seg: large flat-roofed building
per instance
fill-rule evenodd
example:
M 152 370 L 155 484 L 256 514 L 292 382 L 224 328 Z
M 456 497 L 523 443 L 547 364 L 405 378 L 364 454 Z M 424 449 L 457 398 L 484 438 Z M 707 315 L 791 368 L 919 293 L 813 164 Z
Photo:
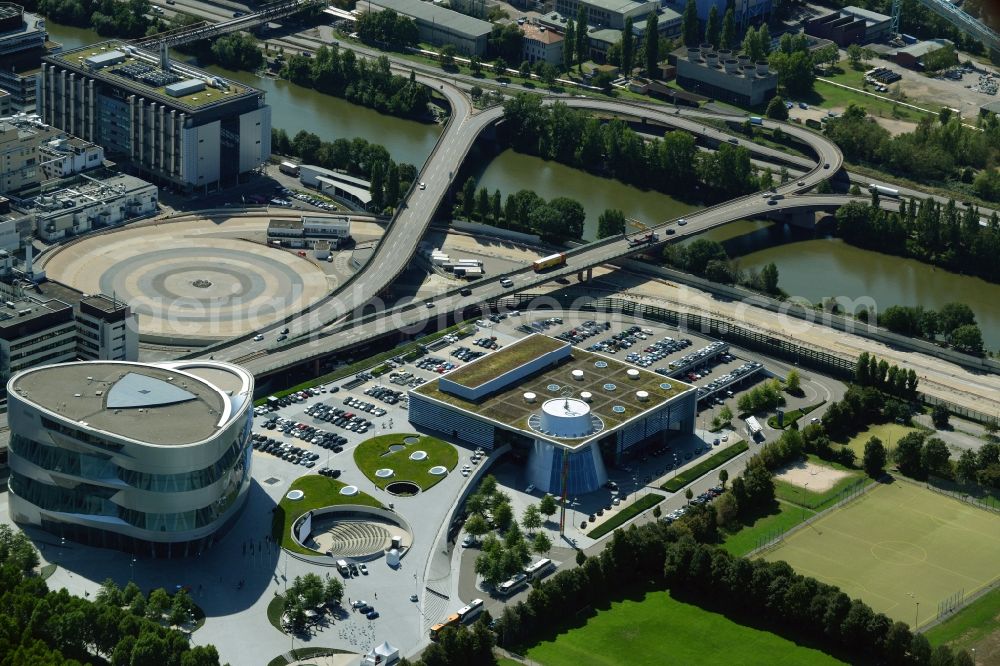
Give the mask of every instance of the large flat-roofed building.
M 49 42 L 44 18 L 24 11 L 22 6 L 10 3 L 0 2 L 0 88 L 10 95 L 8 103 L 11 111 L 30 112 L 36 109 L 36 81 L 42 58 L 50 49 L 59 46 Z
M 40 365 L 76 360 L 77 350 L 76 326 L 72 305 L 56 299 L 39 300 L 19 299 L 4 302 L 0 308 L 0 379 L 4 380 L 22 370 Z
M 581 3 L 585 8 L 587 13 L 587 21 L 588 25 L 600 28 L 612 28 L 618 30 L 624 29 L 625 22 L 629 17 L 636 21 L 646 19 L 650 13 L 657 11 L 660 4 L 654 0 L 556 0 L 555 11 L 564 16 L 575 18 L 578 14 Z
M 305 186 L 314 188 L 327 195 L 343 200 L 367 210 L 372 200 L 370 191 L 371 185 L 369 181 L 336 171 L 314 165 L 302 164 L 298 165 L 300 182 Z
M 269 221 L 267 236 L 269 242 L 278 241 L 283 245 L 290 247 L 304 247 L 315 248 L 320 243 L 325 243 L 327 248 L 331 246 L 339 247 L 351 238 L 351 226 L 350 219 L 346 216 L 303 216 L 298 219 L 276 218 Z
M 14 520 L 81 543 L 155 557 L 195 556 L 213 544 L 237 517 L 250 487 L 253 376 L 239 366 L 215 361 L 182 361 L 151 364 L 100 361 L 71 363 L 32 369 L 13 376 L 8 383 L 10 442 L 10 514 Z
M 536 487 L 545 492 L 581 494 L 595 490 L 607 481 L 605 464 L 618 464 L 673 435 L 693 433 L 695 422 L 696 388 L 632 366 L 609 357 L 584 351 L 549 336 L 534 334 L 468 364 L 409 392 L 409 419 L 413 424 L 487 449 L 508 445 L 528 454 L 528 476 Z
M 270 157 L 271 115 L 262 91 L 223 78 L 118 41 L 114 40 L 50 55 L 43 60 L 38 105 L 43 121 L 84 139 L 102 145 L 109 155 L 131 166 L 140 176 L 187 191 L 194 189 L 235 185 L 239 176 L 256 170 Z
M 727 102 L 745 106 L 756 106 L 766 103 L 777 93 L 778 75 L 772 72 L 767 61 L 751 62 L 748 57 L 723 50 L 717 51 L 709 44 L 688 49 L 676 58 L 677 82 L 686 89 Z
M 104 162 L 103 149 L 93 143 L 74 137 L 59 129 L 42 122 L 39 116 L 32 114 L 19 114 L 0 118 L 0 193 L 16 193 L 23 198 L 25 194 L 37 190 L 44 181 L 63 178 L 102 166 Z
M 808 35 L 830 40 L 842 48 L 853 44 L 864 44 L 883 40 L 890 36 L 891 17 L 858 7 L 849 6 L 832 13 L 805 21 L 804 30 Z
M 372 0 L 358 4 L 358 9 L 364 11 L 379 11 L 390 9 L 415 21 L 419 32 L 420 40 L 437 45 L 453 44 L 459 53 L 482 56 L 486 53 L 488 37 L 492 29 L 491 23 L 421 0 Z
M 23 202 L 19 209 L 33 218 L 37 235 L 48 243 L 92 231 L 97 228 L 113 226 L 134 218 L 145 217 L 156 212 L 158 204 L 158 188 L 151 183 L 127 174 L 117 174 L 99 179 L 81 178 L 78 182 Z
M 75 317 L 77 328 L 77 354 L 79 358 L 87 360 L 121 360 L 134 361 L 138 359 L 138 319 L 128 303 L 102 294 L 81 296 L 75 307 Z
M 955 46 L 950 40 L 944 39 L 932 39 L 919 42 L 899 49 L 890 56 L 893 61 L 902 66 L 914 69 L 922 69 L 924 65 L 924 58 L 929 54 L 944 48 Z

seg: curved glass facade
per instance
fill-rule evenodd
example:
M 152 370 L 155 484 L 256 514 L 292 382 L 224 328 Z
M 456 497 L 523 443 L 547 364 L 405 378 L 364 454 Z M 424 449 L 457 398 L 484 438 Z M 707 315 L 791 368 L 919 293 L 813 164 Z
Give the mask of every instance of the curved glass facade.
M 183 364 L 149 365 L 142 379 L 150 379 L 137 399 L 135 413 L 122 406 L 108 407 L 104 399 L 123 377 L 144 373 L 142 364 L 96 365 L 76 371 L 91 383 L 90 367 L 94 368 L 97 407 L 103 412 L 69 415 L 65 404 L 50 405 L 28 398 L 29 392 L 8 391 L 11 429 L 10 451 L 10 513 L 16 522 L 33 524 L 58 535 L 87 544 L 158 557 L 192 556 L 213 544 L 237 517 L 251 484 L 252 376 L 237 366 L 212 362 L 213 371 L 225 370 L 241 379 L 238 398 L 199 377 L 180 375 L 179 383 L 188 393 L 180 403 L 168 401 L 171 386 L 157 386 L 155 381 L 170 381 L 186 368 Z M 171 420 L 186 415 L 202 419 L 199 425 L 187 429 Z M 61 365 L 15 375 L 12 384 L 32 372 L 50 372 L 57 383 Z M 137 419 L 150 422 L 148 434 L 135 426 Z M 151 405 L 159 408 L 158 420 L 145 415 Z M 121 416 L 101 422 L 101 415 L 112 414 Z M 176 414 L 165 414 L 177 403 Z M 117 421 L 125 434 L 118 434 Z

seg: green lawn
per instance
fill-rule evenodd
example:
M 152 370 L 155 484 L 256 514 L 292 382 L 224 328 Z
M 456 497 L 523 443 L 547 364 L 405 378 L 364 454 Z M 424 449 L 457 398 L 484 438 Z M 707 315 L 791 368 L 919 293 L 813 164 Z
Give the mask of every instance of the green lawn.
M 777 429 L 784 429 L 789 427 L 794 423 L 796 423 L 799 419 L 817 409 L 823 405 L 826 401 L 824 401 L 798 409 L 785 412 L 783 420 L 783 426 L 779 428 L 776 414 L 768 417 L 767 422 L 770 427 Z
M 865 444 L 873 435 L 880 439 L 888 451 L 896 447 L 896 443 L 904 436 L 919 429 L 917 428 L 889 422 L 881 424 L 871 425 L 850 439 L 845 445 L 851 448 L 857 455 L 859 461 L 863 458 Z
M 747 443 L 743 440 L 731 444 L 722 450 L 718 451 L 699 463 L 679 473 L 663 484 L 661 488 L 670 492 L 676 492 L 688 484 L 704 475 L 745 451 L 749 448 Z
M 410 481 L 417 484 L 422 491 L 426 491 L 445 478 L 446 475 L 431 475 L 428 470 L 439 465 L 446 467 L 451 472 L 458 463 L 458 453 L 455 447 L 437 438 L 412 434 L 392 434 L 377 436 L 361 443 L 355 450 L 354 459 L 360 470 L 377 486 L 382 490 L 390 483 L 398 481 Z M 383 467 L 394 470 L 394 475 L 384 479 L 376 476 L 375 472 Z M 428 456 L 423 460 L 417 461 L 411 460 L 409 456 L 416 451 L 425 451 Z M 404 443 L 405 437 L 419 437 L 419 443 L 409 445 Z M 402 450 L 390 452 L 389 447 L 393 445 L 404 445 Z
M 894 483 L 877 487 L 851 504 L 822 516 L 808 527 L 791 535 L 763 556 L 769 560 L 785 560 L 798 572 L 841 587 L 850 597 L 859 597 L 875 609 L 896 620 L 913 624 L 919 607 L 921 624 L 935 617 L 938 604 L 961 590 L 970 595 L 998 578 L 997 562 L 1000 558 L 1000 516 L 933 492 L 919 485 L 898 480 Z
M 347 484 L 314 473 L 296 479 L 290 486 L 288 490 L 298 489 L 304 491 L 304 498 L 293 501 L 284 496 L 274 511 L 272 522 L 272 534 L 275 539 L 279 540 L 283 548 L 302 554 L 316 555 L 315 551 L 300 546 L 291 538 L 291 527 L 296 519 L 311 510 L 329 506 L 342 505 L 360 505 L 378 507 L 384 506 L 378 500 L 362 492 L 349 496 L 341 495 L 338 491 Z
M 741 625 L 720 614 L 704 610 L 697 606 L 675 600 L 666 592 L 651 592 L 640 601 L 627 600 L 611 604 L 611 609 L 598 612 L 584 625 L 559 634 L 554 640 L 542 642 L 526 652 L 529 658 L 546 666 L 629 666 L 652 664 L 759 664 L 799 666 L 841 664 L 842 662 L 820 651 L 802 646 L 769 632 Z
M 618 511 L 616 514 L 587 534 L 589 538 L 597 539 L 613 530 L 644 511 L 654 506 L 666 498 L 663 496 L 655 493 L 651 493 L 644 496 L 630 505 Z
M 1000 588 L 993 590 L 963 609 L 941 624 L 925 632 L 925 636 L 933 645 L 947 644 L 955 648 L 968 650 L 975 647 L 978 659 L 977 663 L 990 664 L 1000 663 L 1000 640 L 995 639 L 1000 636 Z
M 777 510 L 773 513 L 758 518 L 750 525 L 728 535 L 725 539 L 721 547 L 733 554 L 742 556 L 756 549 L 765 541 L 794 527 L 817 512 L 784 502 L 779 502 Z

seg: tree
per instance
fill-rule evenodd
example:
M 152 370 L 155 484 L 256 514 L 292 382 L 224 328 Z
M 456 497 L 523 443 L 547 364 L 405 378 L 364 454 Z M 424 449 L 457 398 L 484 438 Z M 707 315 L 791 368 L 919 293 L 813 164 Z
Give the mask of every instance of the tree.
M 946 444 L 939 438 L 934 437 L 927 440 L 922 451 L 921 464 L 927 472 L 936 474 L 940 476 L 950 476 L 950 452 Z
M 974 483 L 976 480 L 976 474 L 978 470 L 977 456 L 973 451 L 966 449 L 962 453 L 956 463 L 955 470 L 955 475 L 957 480 L 962 483 Z
M 925 471 L 922 466 L 922 454 L 924 435 L 919 432 L 911 432 L 901 438 L 897 444 L 894 457 L 900 471 L 905 475 L 920 479 L 924 477 Z
M 385 191 L 386 169 L 385 165 L 381 162 L 376 162 L 372 164 L 370 178 L 371 208 L 377 212 L 381 212 L 385 206 Z
M 480 221 L 485 223 L 488 219 L 490 208 L 490 200 L 488 191 L 485 187 L 481 187 L 478 192 L 476 203 L 476 213 L 479 220 Z
M 399 166 L 394 162 L 390 160 L 385 179 L 385 204 L 394 208 L 399 204 L 401 195 L 401 183 Z
M 491 214 L 494 224 L 500 225 L 501 217 L 501 212 L 502 208 L 500 191 L 497 188 L 491 198 Z
M 568 20 L 563 42 L 563 69 L 568 72 L 572 68 L 574 61 L 575 47 L 575 25 L 573 19 L 571 18 Z
M 540 528 L 543 523 L 540 511 L 538 506 L 534 504 L 529 504 L 522 515 L 521 524 L 524 529 L 531 532 Z
M 340 579 L 334 576 L 327 578 L 324 588 L 324 598 L 327 604 L 339 604 L 343 598 L 344 592 L 344 586 Z
M 483 67 L 481 59 L 477 55 L 473 55 L 470 59 L 469 66 L 471 72 L 476 76 L 480 76 L 482 71 L 482 67 Z
M 500 504 L 494 508 L 493 512 L 495 524 L 499 530 L 504 531 L 508 529 L 512 525 L 513 519 L 513 512 L 509 503 L 505 502 Z
M 974 325 L 976 322 L 975 315 L 969 306 L 963 303 L 953 302 L 944 305 L 938 312 L 938 319 L 941 331 L 947 337 L 958 328 L 965 325 Z
M 779 95 L 774 96 L 766 107 L 766 117 L 778 120 L 787 120 L 789 116 L 788 111 L 783 98 Z
M 257 41 L 250 33 L 236 32 L 213 39 L 211 49 L 212 56 L 222 66 L 230 69 L 254 71 L 262 65 L 264 59 Z
M 462 216 L 471 221 L 474 210 L 476 189 L 476 183 L 474 179 L 470 177 L 464 184 L 462 194 Z
M 940 404 L 936 404 L 932 409 L 931 418 L 936 429 L 948 429 L 950 412 L 946 407 Z
M 700 36 L 699 29 L 699 21 L 697 13 L 697 6 L 695 0 L 687 0 L 683 13 L 682 22 L 682 29 L 684 45 L 688 47 L 695 47 L 699 45 Z
M 877 437 L 873 436 L 865 444 L 863 459 L 863 467 L 866 473 L 873 478 L 879 478 L 883 473 L 886 462 L 886 450 L 881 440 Z
M 508 63 L 502 58 L 497 58 L 493 63 L 492 69 L 494 74 L 499 76 L 507 74 Z
M 582 205 L 578 201 L 565 197 L 556 197 L 548 202 L 548 206 L 555 210 L 561 219 L 562 230 L 554 237 L 575 240 L 582 238 L 586 214 Z
M 847 51 L 848 59 L 852 68 L 856 69 L 860 69 L 862 65 L 861 66 L 863 55 L 863 50 L 861 46 L 857 44 L 852 44 L 848 46 Z
M 576 19 L 577 29 L 575 37 L 576 41 L 575 48 L 578 67 L 582 72 L 582 66 L 585 61 L 589 59 L 589 37 L 587 28 L 588 24 L 588 17 L 586 5 L 580 3 Z
M 685 497 L 687 501 L 688 505 L 690 502 L 693 497 L 693 492 L 692 490 L 689 486 L 685 491 Z
M 477 513 L 473 513 L 468 519 L 465 524 L 465 531 L 477 540 L 490 531 L 489 525 L 484 517 Z
M 519 77 L 526 79 L 531 79 L 531 63 L 527 60 L 523 60 L 519 67 Z
M 167 610 L 171 605 L 171 601 L 166 591 L 162 588 L 157 588 L 150 593 L 147 601 L 146 614 L 147 618 L 155 621 L 159 621 Z
M 730 528 L 734 527 L 737 522 L 739 514 L 739 508 L 738 503 L 733 493 L 727 492 L 722 495 L 715 503 L 716 514 L 718 523 L 725 527 Z
M 723 20 L 721 34 L 722 47 L 728 49 L 734 48 L 736 41 L 736 33 L 734 9 L 730 6 L 725 13 Z
M 772 262 L 766 265 L 762 268 L 760 273 L 761 285 L 764 291 L 771 294 L 776 294 L 780 292 L 778 287 L 779 275 L 777 266 Z
M 645 34 L 645 42 L 644 47 L 646 59 L 646 76 L 651 79 L 657 79 L 659 59 L 659 45 L 658 16 L 656 11 L 652 11 L 648 16 Z
M 719 42 L 721 34 L 721 27 L 718 6 L 713 4 L 707 17 L 705 33 L 705 42 L 714 45 L 720 49 Z
M 949 341 L 957 350 L 980 355 L 983 351 L 983 343 L 982 334 L 979 326 L 972 324 L 965 324 L 955 329 L 949 336 Z
M 549 494 L 545 494 L 541 499 L 539 503 L 539 511 L 547 520 L 557 512 L 558 508 L 554 497 Z
M 453 44 L 445 44 L 440 51 L 440 60 L 442 69 L 451 70 L 456 68 L 455 56 L 457 51 L 456 48 Z
M 801 378 L 799 373 L 797 370 L 791 369 L 787 374 L 784 386 L 784 390 L 789 393 L 794 394 L 801 392 Z
M 597 238 L 603 238 L 625 234 L 626 220 L 624 213 L 620 210 L 614 209 L 606 209 L 601 215 L 598 220 L 598 227 Z
M 635 39 L 633 33 L 633 20 L 630 16 L 626 21 L 622 35 L 621 48 L 621 72 L 623 76 L 629 78 L 634 67 L 635 51 Z
M 543 556 L 550 551 L 552 547 L 552 543 L 549 537 L 543 532 L 538 532 L 534 537 L 532 541 L 532 550 L 541 556 Z
M 733 413 L 731 409 L 728 405 L 724 405 L 720 410 L 718 417 L 721 424 L 729 424 L 734 417 Z
M 729 473 L 726 469 L 722 469 L 719 471 L 718 478 L 721 486 L 724 490 L 729 477 Z

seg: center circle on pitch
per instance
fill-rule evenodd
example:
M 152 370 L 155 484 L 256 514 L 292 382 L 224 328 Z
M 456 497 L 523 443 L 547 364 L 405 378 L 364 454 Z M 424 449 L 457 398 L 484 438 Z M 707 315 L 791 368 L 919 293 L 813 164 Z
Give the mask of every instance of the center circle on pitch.
M 191 283 L 195 288 L 199 288 L 204 289 L 212 286 L 212 282 L 208 280 L 202 279 L 196 279 Z
M 875 543 L 871 547 L 871 554 L 878 560 L 890 564 L 905 566 L 909 566 L 921 564 L 927 561 L 927 551 L 919 546 L 910 542 L 889 540 Z

